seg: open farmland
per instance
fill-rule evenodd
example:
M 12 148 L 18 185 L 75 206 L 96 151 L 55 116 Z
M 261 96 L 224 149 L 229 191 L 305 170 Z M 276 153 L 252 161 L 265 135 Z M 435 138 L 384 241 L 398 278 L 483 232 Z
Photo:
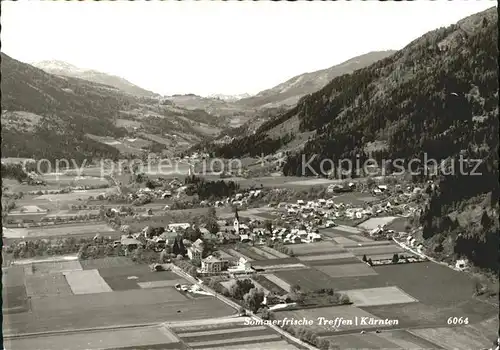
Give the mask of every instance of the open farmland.
M 284 257 L 282 256 L 279 257 L 274 254 L 273 254 L 268 251 L 263 249 L 265 247 L 259 247 L 249 246 L 248 249 L 254 252 L 259 255 L 265 259 L 274 259 Z M 285 257 L 287 257 L 286 254 Z
M 359 289 L 346 291 L 341 291 L 341 293 L 347 294 L 354 305 L 359 307 L 364 306 L 386 305 L 391 304 L 399 304 L 415 302 L 418 301 L 396 287 L 382 287 L 380 288 Z
M 340 236 L 341 237 L 334 237 L 333 240 L 334 241 L 340 245 L 355 245 L 359 244 L 359 241 L 353 240 L 353 239 Z M 351 237 L 353 236 L 348 236 Z
M 273 274 L 262 274 L 263 277 L 287 292 L 289 292 L 291 291 L 291 287 L 292 285 L 288 283 L 284 280 L 278 277 L 277 275 Z
M 270 259 L 279 258 L 288 258 L 288 255 L 287 255 L 276 250 L 270 247 L 264 245 L 259 247 L 260 249 L 271 254 L 272 255 L 275 257 Z
M 270 292 L 272 292 L 278 295 L 283 295 L 287 293 L 287 290 L 281 287 L 277 284 L 269 279 L 264 275 L 258 275 L 253 279 L 264 288 Z
M 290 285 L 300 285 L 302 290 L 307 291 L 314 291 L 323 288 L 337 288 L 335 280 L 326 274 L 314 268 L 309 269 L 287 270 L 280 271 L 276 271 L 274 274 L 279 278 L 286 282 Z
M 298 348 L 282 340 L 280 335 L 267 326 L 244 324 L 244 320 L 234 320 L 230 323 L 226 322 L 222 323 L 208 324 L 204 324 L 181 327 L 172 327 L 172 329 L 183 342 L 192 349 L 219 349 L 223 350 L 230 349 L 247 349 L 292 350 Z
M 466 300 L 470 299 L 474 292 L 474 285 L 472 279 L 466 274 L 455 271 L 445 266 L 429 262 L 421 262 L 423 263 L 388 265 L 374 268 L 382 279 L 387 281 L 392 285 L 398 286 L 404 291 L 427 305 L 446 306 L 450 307 Z
M 26 276 L 26 283 L 27 295 L 32 298 L 40 297 L 57 296 L 65 296 L 74 295 L 65 277 L 62 273 L 56 273 L 48 276 Z
M 340 253 L 333 254 L 313 255 L 309 255 L 298 257 L 299 260 L 303 262 L 319 261 L 324 260 L 339 260 L 348 258 L 352 258 L 356 257 L 352 253 L 348 252 L 338 252 Z
M 345 250 L 340 246 L 328 241 L 323 242 L 309 243 L 305 243 L 295 244 L 290 246 L 293 251 L 295 255 L 299 256 L 310 255 L 318 255 L 322 253 L 329 254 L 339 252 L 345 252 Z
M 386 330 L 376 335 L 379 337 L 385 339 L 389 341 L 394 344 L 392 348 L 411 349 L 442 349 L 438 345 L 428 341 L 420 337 L 418 337 L 406 330 Z M 335 337 L 330 338 L 335 342 Z
M 68 236 L 85 235 L 89 234 L 106 233 L 114 233 L 115 231 L 106 224 L 70 224 L 66 225 L 48 226 L 36 227 L 30 228 L 20 234 L 25 234 L 25 238 L 40 237 L 49 237 Z
M 249 246 L 244 246 L 242 245 L 237 248 L 235 248 L 236 251 L 251 259 L 256 261 L 270 259 L 276 258 L 273 256 L 269 257 L 269 253 L 268 252 L 266 256 L 266 253 L 257 248 Z
M 91 294 L 98 293 L 111 292 L 112 290 L 106 283 L 97 270 L 83 270 L 79 271 L 65 272 L 64 275 L 74 295 L 75 294 Z
M 396 253 L 399 254 L 404 254 L 405 250 L 395 244 L 389 245 L 373 246 L 363 247 L 365 246 L 359 247 L 352 247 L 347 249 L 357 256 L 361 256 L 366 255 L 368 258 L 372 255 L 388 254 L 392 254 Z
M 362 223 L 357 226 L 368 231 L 369 231 L 374 229 L 380 226 L 388 225 L 389 224 L 396 219 L 398 218 L 396 217 L 389 216 L 387 217 L 381 217 L 371 218 Z
M 137 266 L 117 267 L 112 267 L 99 269 L 99 274 L 114 291 L 122 291 L 134 289 L 168 287 L 173 287 L 178 283 L 184 284 L 188 282 L 176 274 L 170 271 L 152 272 L 147 265 L 135 265 Z
M 338 236 L 362 235 L 362 231 L 359 229 L 351 226 L 343 225 L 339 225 L 332 228 L 329 228 L 321 230 L 321 233 L 323 233 L 331 237 L 336 237 L 335 234 Z
M 383 331 L 378 334 L 374 333 L 356 334 L 347 334 L 325 337 L 324 338 L 332 342 L 344 350 L 373 349 L 429 349 L 436 350 L 443 349 L 438 346 L 425 340 L 407 333 L 398 334 L 399 338 L 384 337 L 383 334 L 395 332 L 398 331 L 387 330 L 389 331 Z
M 58 194 L 46 194 L 35 197 L 35 200 L 44 200 L 64 202 L 69 202 L 81 200 L 86 200 L 90 197 L 96 197 L 104 193 L 115 193 L 117 188 L 106 188 L 104 189 L 100 189 L 76 191 L 70 193 Z
M 412 329 L 407 332 L 447 349 L 461 350 L 478 349 L 487 348 L 492 345 L 494 338 L 489 338 L 487 337 L 479 331 L 471 327 L 465 326 L 461 327 L 448 327 L 432 328 Z
M 233 314 L 234 310 L 213 297 L 207 296 L 192 298 L 188 298 L 173 288 L 157 288 L 151 289 L 131 290 L 107 293 L 91 294 L 51 297 L 32 299 L 32 313 L 27 313 L 12 315 L 4 315 L 4 334 L 32 332 L 41 332 L 66 329 L 77 329 L 132 324 L 142 324 L 156 322 L 177 321 L 226 316 Z
M 25 268 L 26 274 L 43 275 L 61 273 L 65 272 L 82 270 L 82 266 L 78 260 L 60 260 L 58 261 L 41 261 L 35 262 Z
M 133 261 L 126 257 L 119 256 L 115 257 L 108 257 L 97 259 L 91 259 L 81 260 L 80 263 L 84 270 L 99 269 L 103 269 L 113 267 L 125 267 L 135 265 Z
M 315 269 L 321 271 L 329 276 L 333 278 L 341 277 L 345 277 L 368 276 L 375 275 L 377 274 L 373 268 L 362 262 L 359 262 L 354 264 L 329 265 L 323 266 L 315 266 Z
M 27 298 L 27 293 L 25 283 L 24 269 L 21 267 L 14 266 L 16 267 L 2 268 L 2 311 L 5 318 L 5 314 L 23 312 L 29 310 L 29 304 Z
M 256 261 L 251 263 L 254 268 L 263 268 L 265 269 L 269 267 L 284 265 L 299 264 L 302 262 L 298 259 L 294 257 L 288 257 L 284 258 L 279 258 L 262 260 Z
M 45 335 L 42 337 L 28 337 L 9 339 L 5 340 L 6 350 L 65 350 L 70 349 L 75 350 L 114 349 L 130 347 L 135 349 L 139 349 L 145 347 L 152 349 L 173 349 L 180 350 L 185 348 L 170 331 L 164 327 L 160 326 L 144 326 L 146 327 L 123 328 L 100 330 L 91 330 L 62 334 L 57 334 Z

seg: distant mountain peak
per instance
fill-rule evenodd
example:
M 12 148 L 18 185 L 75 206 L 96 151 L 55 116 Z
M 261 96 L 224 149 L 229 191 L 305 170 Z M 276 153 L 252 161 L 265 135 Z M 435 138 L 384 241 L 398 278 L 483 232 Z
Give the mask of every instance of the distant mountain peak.
M 63 76 L 78 78 L 114 87 L 123 91 L 137 96 L 148 97 L 159 97 L 159 95 L 153 92 L 144 89 L 136 85 L 121 77 L 102 72 L 92 69 L 84 69 L 63 61 L 57 60 L 46 60 L 44 61 L 29 63 L 33 66 L 43 70 L 48 73 Z
M 225 94 L 213 94 L 206 97 L 210 98 L 214 98 L 229 102 L 234 102 L 244 98 L 248 98 L 252 96 L 251 95 L 247 93 L 242 93 L 244 94 L 237 94 L 231 95 Z

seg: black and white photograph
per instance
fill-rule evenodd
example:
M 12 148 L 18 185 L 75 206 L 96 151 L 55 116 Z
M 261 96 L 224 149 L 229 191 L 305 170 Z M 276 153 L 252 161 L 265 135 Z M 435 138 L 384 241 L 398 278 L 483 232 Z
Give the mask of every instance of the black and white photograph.
M 1 2 L 1 50 L 2 348 L 10 350 L 499 350 L 499 58 L 497 2 L 488 0 L 340 1 L 65 1 L 22 0 Z

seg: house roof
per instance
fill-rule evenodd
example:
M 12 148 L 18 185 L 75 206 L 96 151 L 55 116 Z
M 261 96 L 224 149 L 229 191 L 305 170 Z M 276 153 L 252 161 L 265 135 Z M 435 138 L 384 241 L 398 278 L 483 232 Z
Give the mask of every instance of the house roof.
M 209 263 L 221 262 L 223 261 L 211 255 L 201 261 L 204 261 L 202 262 Z
M 203 250 L 204 248 L 204 243 L 201 239 L 197 239 L 192 245 L 192 247 L 199 250 Z
M 124 245 L 139 245 L 142 243 L 136 239 L 128 237 L 127 235 L 122 235 L 121 240 L 121 244 Z

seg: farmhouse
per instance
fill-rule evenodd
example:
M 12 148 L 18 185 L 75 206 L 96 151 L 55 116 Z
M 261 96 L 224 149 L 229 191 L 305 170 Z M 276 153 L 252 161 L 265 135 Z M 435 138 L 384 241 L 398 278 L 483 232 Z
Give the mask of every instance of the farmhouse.
M 120 242 L 122 246 L 129 250 L 133 250 L 138 248 L 142 243 L 136 239 L 129 235 L 122 235 L 121 238 Z

